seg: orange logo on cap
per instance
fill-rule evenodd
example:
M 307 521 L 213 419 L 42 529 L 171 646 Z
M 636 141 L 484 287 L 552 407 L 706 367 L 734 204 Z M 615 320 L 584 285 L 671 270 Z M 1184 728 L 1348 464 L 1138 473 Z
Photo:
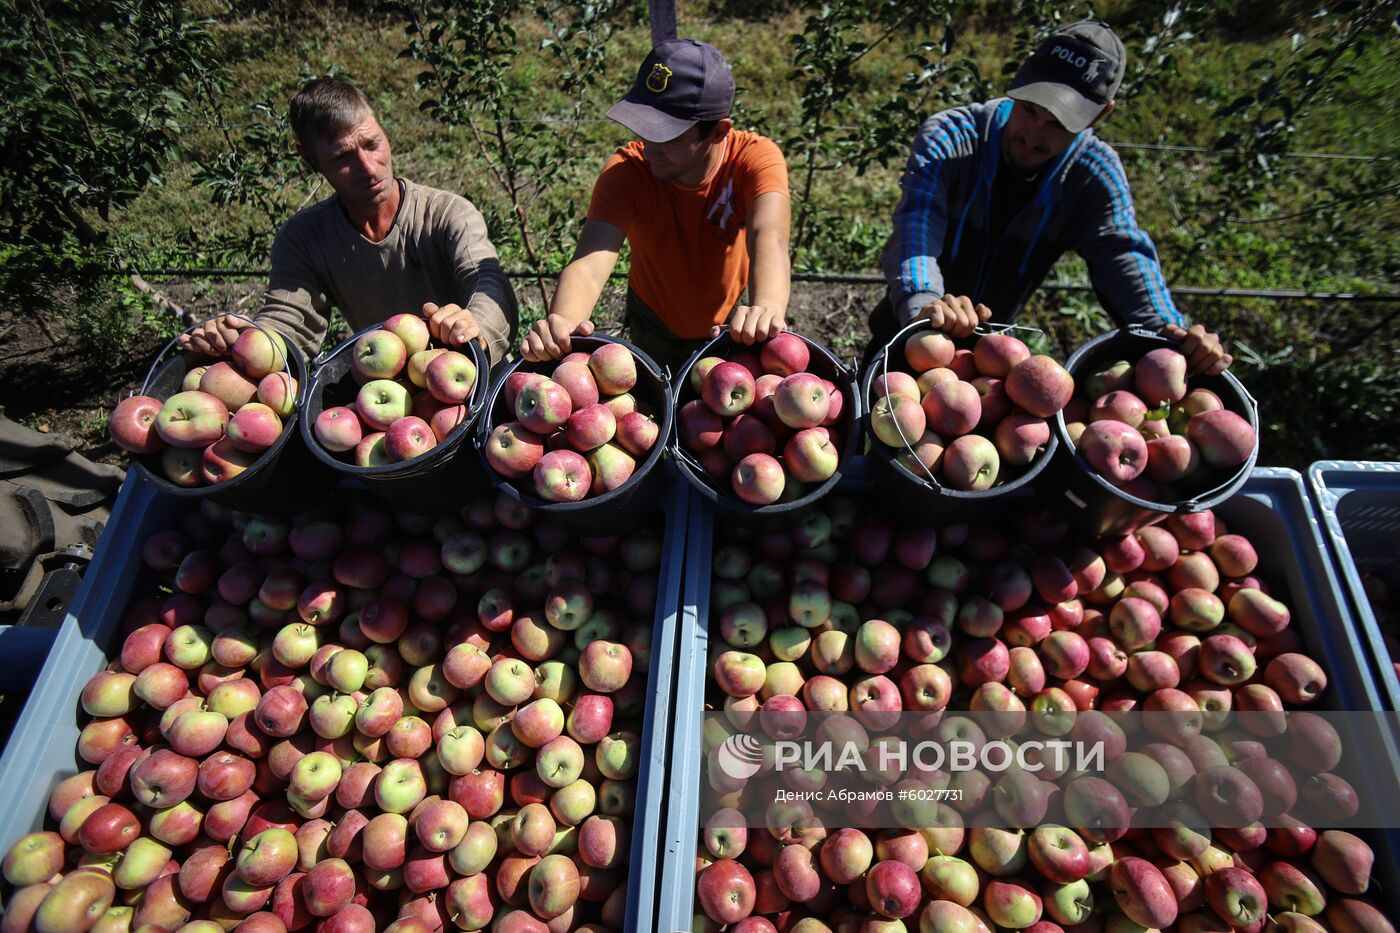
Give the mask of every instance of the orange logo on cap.
M 660 63 L 656 63 L 647 78 L 645 84 L 648 90 L 658 94 L 664 92 L 668 86 L 669 78 L 673 75 L 673 71 Z

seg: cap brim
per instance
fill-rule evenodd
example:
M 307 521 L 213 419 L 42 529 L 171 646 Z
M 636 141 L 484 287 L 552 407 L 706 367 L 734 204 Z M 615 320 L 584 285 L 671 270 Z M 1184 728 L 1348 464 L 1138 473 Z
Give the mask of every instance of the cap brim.
M 616 104 L 607 112 L 606 116 L 626 127 L 646 142 L 663 143 L 675 139 L 697 123 L 697 120 L 688 120 L 672 116 L 652 107 L 624 99 Z
M 1006 93 L 1009 98 L 1035 103 L 1051 112 L 1065 129 L 1074 133 L 1081 132 L 1089 127 L 1106 106 L 1083 97 L 1064 84 L 1049 82 L 1034 82 L 1013 88 Z

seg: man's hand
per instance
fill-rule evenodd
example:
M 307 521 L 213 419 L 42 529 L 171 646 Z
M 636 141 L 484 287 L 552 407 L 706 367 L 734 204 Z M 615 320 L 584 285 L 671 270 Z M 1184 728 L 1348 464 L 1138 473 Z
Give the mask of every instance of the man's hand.
M 969 297 L 963 296 L 944 295 L 942 299 L 936 300 L 923 308 L 919 315 L 929 320 L 934 330 L 940 330 L 954 337 L 965 337 L 971 335 L 977 326 L 991 317 L 991 311 L 986 305 L 973 303 Z
M 431 335 L 439 342 L 450 347 L 460 347 L 475 339 L 484 343 L 479 327 L 473 315 L 467 310 L 456 304 L 437 305 L 430 302 L 424 304 L 420 312 L 427 321 Z
M 783 313 L 760 306 L 739 306 L 732 313 L 727 323 L 732 337 L 738 344 L 751 345 L 771 339 L 785 329 L 785 319 Z M 720 334 L 721 328 L 716 326 L 711 328 L 710 335 L 712 339 Z
M 537 362 L 561 358 L 571 351 L 571 335 L 590 336 L 594 328 L 591 320 L 574 321 L 558 314 L 549 314 L 544 318 L 537 321 L 530 327 L 520 346 L 520 354 L 526 361 Z
M 1217 375 L 1225 371 L 1233 361 L 1233 357 L 1225 351 L 1220 337 L 1215 333 L 1206 331 L 1202 324 L 1194 324 L 1187 330 L 1173 324 L 1168 324 L 1162 331 L 1162 335 L 1180 343 L 1180 351 L 1187 357 L 1189 370 L 1192 374 L 1203 375 Z
M 253 325 L 243 318 L 225 315 L 210 320 L 179 337 L 178 344 L 182 349 L 213 357 L 225 356 L 229 353 L 241 330 Z

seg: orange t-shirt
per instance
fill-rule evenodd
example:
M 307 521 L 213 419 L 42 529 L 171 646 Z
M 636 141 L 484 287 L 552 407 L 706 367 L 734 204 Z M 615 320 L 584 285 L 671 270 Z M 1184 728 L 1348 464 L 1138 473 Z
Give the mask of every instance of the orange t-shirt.
M 752 132 L 732 131 L 726 136 L 726 151 L 716 171 L 697 187 L 656 180 L 644 162 L 642 142 L 634 141 L 611 155 L 595 184 L 587 218 L 606 222 L 623 230 L 631 247 L 630 286 L 677 336 L 694 340 L 707 336 L 710 326 L 724 323 L 748 281 L 749 258 L 745 235 L 752 204 L 759 195 L 771 192 L 789 193 L 785 157 L 772 140 Z

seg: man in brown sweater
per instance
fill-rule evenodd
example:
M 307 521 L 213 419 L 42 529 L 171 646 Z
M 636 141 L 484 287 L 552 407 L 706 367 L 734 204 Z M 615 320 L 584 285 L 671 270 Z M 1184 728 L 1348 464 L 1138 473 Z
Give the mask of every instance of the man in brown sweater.
M 311 80 L 291 101 L 290 118 L 299 154 L 333 189 L 334 195 L 295 214 L 279 229 L 272 248 L 270 280 L 255 321 L 278 330 L 310 357 L 316 354 L 326 333 L 330 307 L 337 307 L 356 332 L 400 312 L 422 312 L 435 339 L 452 347 L 479 339 L 494 364 L 507 353 L 518 319 L 517 303 L 477 208 L 456 193 L 421 186 L 394 176 L 391 145 L 364 94 L 351 84 L 335 77 Z M 186 349 L 222 356 L 248 322 L 225 315 L 181 338 Z

